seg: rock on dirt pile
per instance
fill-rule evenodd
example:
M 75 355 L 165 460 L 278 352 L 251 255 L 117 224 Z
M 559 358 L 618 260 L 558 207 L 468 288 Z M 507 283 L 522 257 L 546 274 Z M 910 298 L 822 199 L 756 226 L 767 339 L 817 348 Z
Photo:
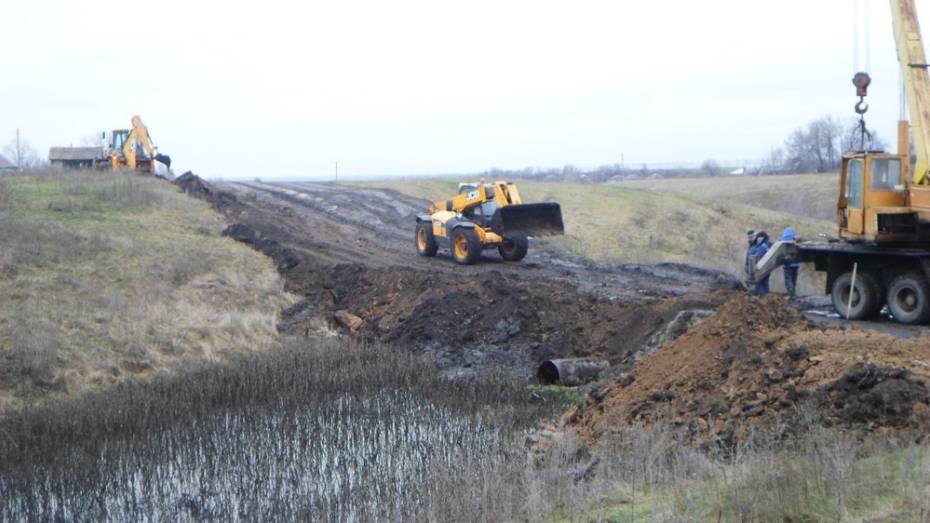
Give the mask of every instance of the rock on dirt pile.
M 859 330 L 822 327 L 807 321 L 780 297 L 770 296 L 760 298 L 735 293 L 714 315 L 684 335 L 663 345 L 654 353 L 642 359 L 630 375 L 596 390 L 587 404 L 568 411 L 564 420 L 590 439 L 598 439 L 617 427 L 632 423 L 667 422 L 683 430 L 687 438 L 697 444 L 716 442 L 726 444 L 742 441 L 758 431 L 803 431 L 802 420 L 865 430 L 895 430 L 923 437 L 930 429 L 930 396 L 927 385 L 930 380 L 930 339 L 899 339 L 889 335 Z

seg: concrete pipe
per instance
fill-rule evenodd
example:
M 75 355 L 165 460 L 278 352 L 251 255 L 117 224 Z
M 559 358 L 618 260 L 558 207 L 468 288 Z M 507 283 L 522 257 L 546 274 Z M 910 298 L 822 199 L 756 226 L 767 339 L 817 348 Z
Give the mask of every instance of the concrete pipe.
M 558 384 L 568 386 L 576 386 L 591 382 L 597 379 L 600 373 L 609 368 L 609 361 L 589 358 L 548 359 L 540 365 L 537 371 L 537 378 L 544 385 Z

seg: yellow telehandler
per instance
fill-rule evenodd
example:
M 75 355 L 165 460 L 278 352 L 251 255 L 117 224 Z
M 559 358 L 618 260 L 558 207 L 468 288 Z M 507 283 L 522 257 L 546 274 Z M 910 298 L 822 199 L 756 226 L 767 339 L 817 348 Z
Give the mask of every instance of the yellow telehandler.
M 524 204 L 515 185 L 504 180 L 491 183 L 463 183 L 459 185 L 459 193 L 451 198 L 435 202 L 429 209 L 427 214 L 416 216 L 416 248 L 420 255 L 430 257 L 435 256 L 440 246 L 450 248 L 454 261 L 460 264 L 474 264 L 483 250 L 497 248 L 502 258 L 507 261 L 520 261 L 527 255 L 529 236 L 544 236 L 564 234 L 564 227 L 559 204 L 550 202 Z

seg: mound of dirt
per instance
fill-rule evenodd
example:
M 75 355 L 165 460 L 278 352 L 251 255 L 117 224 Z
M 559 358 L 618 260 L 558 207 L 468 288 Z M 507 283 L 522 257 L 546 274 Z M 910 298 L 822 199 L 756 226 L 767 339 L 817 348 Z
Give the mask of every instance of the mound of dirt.
M 239 207 L 238 202 L 235 196 L 226 192 L 218 190 L 198 176 L 188 171 L 171 182 L 179 187 L 186 193 L 196 198 L 209 202 L 216 208 L 220 210 L 227 210 Z
M 760 298 L 734 293 L 709 319 L 640 360 L 629 376 L 616 380 L 594 392 L 589 402 L 568 412 L 563 420 L 591 439 L 598 439 L 617 427 L 632 423 L 669 422 L 683 429 L 689 439 L 696 444 L 715 442 L 730 444 L 747 439 L 754 431 L 799 429 L 798 416 L 812 416 L 825 425 L 838 425 L 855 429 L 911 431 L 919 435 L 930 430 L 928 383 L 930 376 L 930 344 L 926 338 L 904 339 L 861 330 L 819 327 L 806 320 L 780 297 L 768 296 Z
M 581 293 L 574 286 L 562 281 L 535 282 L 509 274 L 490 271 L 464 278 L 445 272 L 430 273 L 402 267 L 374 268 L 359 264 L 340 264 L 330 268 L 298 266 L 288 274 L 288 281 L 301 281 L 300 291 L 308 300 L 284 313 L 284 328 L 298 333 L 319 324 L 320 315 L 334 318 L 335 311 L 343 311 L 361 319 L 362 323 L 351 330 L 353 334 L 369 340 L 389 343 L 447 354 L 447 366 L 468 365 L 467 348 L 476 349 L 484 353 L 502 351 L 522 359 L 499 362 L 522 367 L 528 373 L 534 372 L 537 364 L 549 358 L 598 356 L 620 365 L 643 347 L 650 338 L 685 311 L 712 308 L 724 300 L 724 292 L 637 304 L 620 303 Z
M 236 223 L 229 226 L 223 231 L 223 235 L 247 244 L 258 250 L 275 261 L 279 272 L 287 271 L 299 264 L 300 260 L 296 253 L 292 250 L 283 246 L 277 241 L 271 238 L 263 237 L 260 233 L 249 226 L 241 223 Z

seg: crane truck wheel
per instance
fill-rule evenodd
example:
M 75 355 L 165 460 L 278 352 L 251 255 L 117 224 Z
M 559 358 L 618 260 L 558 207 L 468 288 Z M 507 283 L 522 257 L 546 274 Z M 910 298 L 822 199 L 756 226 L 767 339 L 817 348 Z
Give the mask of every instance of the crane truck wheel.
M 897 322 L 907 324 L 922 324 L 930 320 L 930 289 L 924 277 L 915 273 L 906 273 L 895 278 L 888 287 L 887 296 L 887 304 L 890 312 Z
M 875 280 L 871 275 L 863 271 L 856 274 L 855 289 L 852 288 L 852 272 L 847 272 L 838 277 L 832 287 L 831 296 L 834 309 L 841 317 L 856 320 L 867 319 L 877 314 L 881 305 Z
M 417 251 L 421 256 L 432 257 L 437 253 L 438 247 L 437 243 L 433 234 L 431 224 L 421 222 L 417 223 L 416 232 L 416 245 Z
M 456 263 L 464 265 L 474 264 L 478 259 L 482 250 L 482 246 L 480 240 L 475 232 L 468 228 L 459 228 L 454 231 L 451 240 L 451 246 L 453 257 Z
M 515 235 L 504 238 L 504 243 L 498 246 L 498 249 L 501 256 L 505 261 L 520 261 L 526 256 L 528 249 L 528 238 L 524 235 Z

